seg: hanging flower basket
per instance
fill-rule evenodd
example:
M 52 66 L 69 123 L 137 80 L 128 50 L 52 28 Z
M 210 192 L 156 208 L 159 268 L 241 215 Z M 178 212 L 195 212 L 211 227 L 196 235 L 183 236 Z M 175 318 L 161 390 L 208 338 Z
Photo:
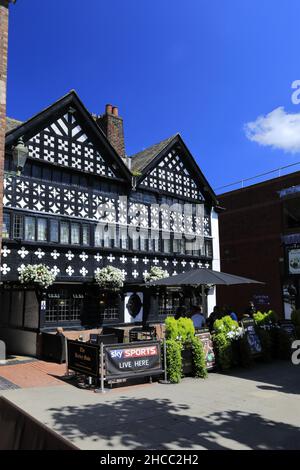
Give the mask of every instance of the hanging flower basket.
M 24 284 L 47 288 L 54 283 L 56 276 L 48 267 L 42 264 L 37 265 L 28 265 L 22 268 L 20 272 L 19 279 L 22 284 Z
M 122 288 L 124 285 L 125 276 L 121 270 L 112 266 L 108 266 L 101 269 L 97 269 L 95 272 L 95 281 L 101 288 L 113 291 L 116 291 Z
M 144 280 L 145 282 L 149 282 L 162 279 L 168 277 L 168 272 L 159 267 L 151 267 L 150 271 L 149 272 L 144 274 Z

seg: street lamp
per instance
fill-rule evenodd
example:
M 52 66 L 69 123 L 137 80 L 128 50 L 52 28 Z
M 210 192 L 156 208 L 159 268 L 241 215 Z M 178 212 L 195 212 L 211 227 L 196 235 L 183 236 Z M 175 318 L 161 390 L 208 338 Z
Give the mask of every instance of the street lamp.
M 23 140 L 23 136 L 18 139 L 17 145 L 13 148 L 12 155 L 13 153 L 13 159 L 15 166 L 17 170 L 17 175 L 21 175 L 20 174 L 24 167 L 29 153 L 28 147 L 24 144 Z

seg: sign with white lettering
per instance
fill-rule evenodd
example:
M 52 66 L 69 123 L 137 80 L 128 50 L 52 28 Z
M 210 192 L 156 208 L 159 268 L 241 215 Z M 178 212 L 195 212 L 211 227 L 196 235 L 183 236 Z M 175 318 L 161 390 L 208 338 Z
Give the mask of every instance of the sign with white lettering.
M 199 338 L 202 343 L 205 355 L 206 361 L 206 366 L 208 370 L 209 370 L 213 369 L 216 365 L 215 355 L 213 347 L 213 344 L 211 336 L 209 329 L 204 328 L 197 331 L 199 332 L 195 335 L 195 336 Z
M 109 379 L 125 377 L 127 378 L 135 376 L 144 376 L 158 374 L 163 372 L 161 361 L 161 344 L 157 341 L 146 341 L 144 342 L 121 344 L 105 347 L 105 355 L 106 377 Z
M 68 368 L 74 371 L 93 377 L 98 378 L 99 376 L 99 365 L 100 347 L 97 345 L 85 343 L 81 342 L 82 341 L 67 340 L 67 346 Z

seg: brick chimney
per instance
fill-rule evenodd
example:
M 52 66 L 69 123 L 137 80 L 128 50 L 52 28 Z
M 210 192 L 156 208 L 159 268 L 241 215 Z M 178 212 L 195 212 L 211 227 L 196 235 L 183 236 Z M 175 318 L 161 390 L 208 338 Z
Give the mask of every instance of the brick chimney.
M 0 0 L 0 249 L 2 245 L 2 235 L 3 213 L 3 175 L 4 169 L 5 147 L 6 119 L 6 95 L 7 73 L 8 40 L 8 26 L 9 8 L 8 10 L 9 3 L 15 3 L 16 0 Z
M 125 151 L 124 134 L 123 123 L 123 119 L 119 116 L 117 107 L 110 104 L 106 104 L 105 113 L 97 118 L 97 122 L 118 154 L 124 161 L 126 160 Z

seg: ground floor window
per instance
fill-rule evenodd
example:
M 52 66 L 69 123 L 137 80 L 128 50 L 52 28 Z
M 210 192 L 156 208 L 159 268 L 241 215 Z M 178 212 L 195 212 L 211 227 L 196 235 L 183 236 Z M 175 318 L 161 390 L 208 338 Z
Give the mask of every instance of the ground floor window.
M 119 295 L 116 293 L 111 292 L 109 293 L 102 293 L 100 296 L 100 302 L 99 300 L 100 308 L 100 316 L 101 320 L 118 320 L 120 315 L 120 308 Z
M 46 300 L 45 323 L 57 323 L 73 321 L 79 321 L 81 316 L 83 303 L 83 294 L 77 294 L 70 292 L 66 291 L 62 291 L 58 293 L 49 293 Z

